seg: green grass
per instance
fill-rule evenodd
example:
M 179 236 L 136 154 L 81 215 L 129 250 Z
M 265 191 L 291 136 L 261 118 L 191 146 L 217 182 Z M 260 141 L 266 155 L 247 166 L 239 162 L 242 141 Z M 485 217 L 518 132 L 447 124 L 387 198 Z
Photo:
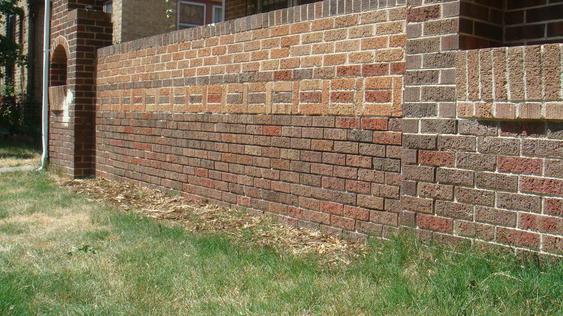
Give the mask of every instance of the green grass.
M 40 150 L 38 146 L 26 139 L 19 139 L 3 138 L 0 135 L 0 168 L 7 167 L 15 167 L 24 165 L 35 164 L 35 165 L 39 163 L 40 155 Z
M 181 314 L 391 314 L 398 315 L 425 314 L 453 315 L 476 314 L 563 314 L 563 266 L 562 262 L 541 265 L 531 262 L 518 262 L 515 258 L 480 254 L 471 250 L 455 255 L 438 247 L 427 249 L 406 236 L 387 242 L 374 242 L 371 254 L 349 266 L 336 268 L 320 265 L 318 259 L 313 257 L 301 258 L 264 248 L 234 243 L 219 235 L 197 235 L 138 216 L 120 212 L 84 199 L 57 187 L 43 174 L 0 174 L 0 315 L 54 314 L 105 314 L 118 315 L 153 314 L 158 315 Z

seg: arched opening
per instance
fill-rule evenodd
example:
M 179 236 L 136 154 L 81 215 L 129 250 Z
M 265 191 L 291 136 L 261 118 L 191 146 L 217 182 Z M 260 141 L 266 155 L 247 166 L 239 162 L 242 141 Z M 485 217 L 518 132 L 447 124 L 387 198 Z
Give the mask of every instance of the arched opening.
M 64 111 L 64 105 L 67 89 L 67 65 L 68 57 L 65 49 L 63 45 L 58 45 L 52 54 L 49 77 L 50 82 L 49 93 L 49 100 L 51 111 Z

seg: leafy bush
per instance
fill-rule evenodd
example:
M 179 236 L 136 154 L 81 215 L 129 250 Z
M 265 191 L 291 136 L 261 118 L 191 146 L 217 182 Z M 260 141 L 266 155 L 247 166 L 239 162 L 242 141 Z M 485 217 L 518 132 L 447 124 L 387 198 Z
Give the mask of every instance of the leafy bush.
M 11 134 L 19 133 L 23 130 L 24 124 L 24 110 L 26 102 L 26 98 L 22 95 L 18 95 L 14 94 L 12 89 L 6 89 L 2 95 L 0 95 L 0 128 L 5 129 Z

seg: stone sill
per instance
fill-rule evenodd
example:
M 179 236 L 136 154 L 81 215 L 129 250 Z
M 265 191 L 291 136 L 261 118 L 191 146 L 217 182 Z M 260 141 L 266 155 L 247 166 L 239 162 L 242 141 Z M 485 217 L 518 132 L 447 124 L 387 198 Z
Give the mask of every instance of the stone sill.
M 54 112 L 59 112 L 64 110 L 64 101 L 66 97 L 67 90 L 67 86 L 65 85 L 61 85 L 63 86 L 53 86 L 49 87 L 49 100 L 50 110 Z
M 468 119 L 491 120 L 533 120 L 556 121 L 563 121 L 563 102 L 537 103 L 532 102 L 524 103 L 494 102 L 495 103 L 481 102 L 458 102 L 456 106 L 458 118 Z

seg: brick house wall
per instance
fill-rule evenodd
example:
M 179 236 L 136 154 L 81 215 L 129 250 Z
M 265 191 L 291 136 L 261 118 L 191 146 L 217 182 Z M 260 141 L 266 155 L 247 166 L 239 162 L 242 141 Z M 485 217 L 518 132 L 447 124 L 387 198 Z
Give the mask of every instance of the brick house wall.
M 563 2 L 555 0 L 544 0 L 526 1 L 519 0 L 515 1 L 507 1 L 506 14 L 505 18 L 506 22 L 505 35 L 505 43 L 513 45 L 534 44 L 550 42 L 561 42 L 563 39 Z
M 40 111 L 42 68 L 42 57 L 43 11 L 43 7 L 41 3 L 34 2 L 27 0 L 20 0 L 17 5 L 23 10 L 22 16 L 17 17 L 15 23 L 15 35 L 16 42 L 22 46 L 23 52 L 28 57 L 28 64 L 21 66 L 15 66 L 11 69 L 11 73 L 5 73 L 6 67 L 3 66 L 2 72 L 6 76 L 0 79 L 0 90 L 4 92 L 7 84 L 13 86 L 14 92 L 27 98 L 24 110 L 24 122 L 31 124 L 36 124 L 40 119 Z M 6 35 L 6 20 L 3 16 L 3 21 L 0 27 L 0 34 Z M 7 82 L 9 76 L 12 78 L 12 82 Z
M 244 17 L 247 15 L 247 0 L 226 0 L 225 7 L 225 20 L 231 20 Z
M 113 30 L 113 44 L 118 43 L 125 42 L 145 37 L 168 32 L 176 29 L 176 17 L 167 18 L 166 11 L 169 9 L 175 10 L 176 6 L 176 1 L 170 1 L 169 5 L 165 1 L 145 0 L 118 0 L 113 2 L 113 12 L 112 16 Z
M 461 7 L 460 26 L 461 44 L 460 49 L 473 49 L 507 45 L 514 46 L 529 44 L 554 43 L 563 41 L 563 4 L 556 0 L 536 0 L 532 1 L 520 0 L 493 0 L 489 1 L 473 0 L 463 0 L 459 3 Z
M 113 7 L 112 19 L 113 27 L 113 43 L 116 44 L 155 35 L 169 32 L 177 29 L 177 0 L 172 0 L 167 3 L 163 0 L 113 0 Z M 221 1 L 203 0 L 194 0 L 190 2 L 206 4 L 206 23 L 212 23 L 212 5 L 222 5 Z M 169 18 L 167 15 L 167 9 L 173 12 Z
M 459 28 L 461 49 L 471 49 L 487 47 L 502 46 L 504 39 L 504 28 L 505 0 L 490 0 L 486 1 L 478 0 L 462 0 L 460 3 L 460 11 Z

